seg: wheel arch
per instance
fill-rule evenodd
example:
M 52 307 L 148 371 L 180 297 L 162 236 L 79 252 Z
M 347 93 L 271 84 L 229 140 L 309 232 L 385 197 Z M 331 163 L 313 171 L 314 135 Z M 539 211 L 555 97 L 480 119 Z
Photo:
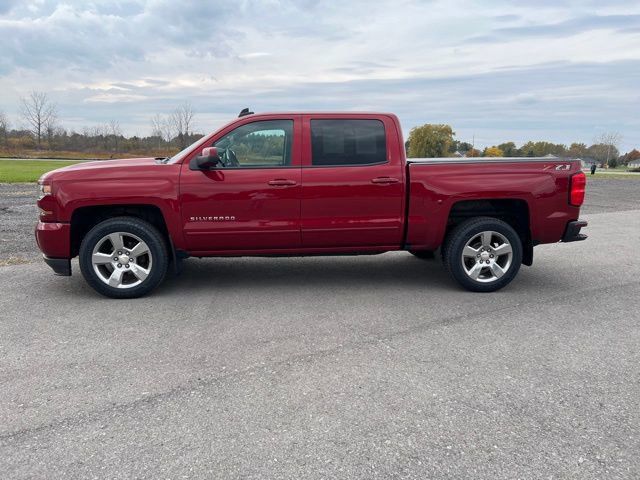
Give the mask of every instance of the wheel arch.
M 533 263 L 533 246 L 531 231 L 531 212 L 527 201 L 519 198 L 499 199 L 486 198 L 486 199 L 461 200 L 452 204 L 448 217 L 443 239 L 458 225 L 471 218 L 478 217 L 490 217 L 499 219 L 509 224 L 518 234 L 521 240 L 523 249 L 523 256 L 522 263 L 529 266 Z
M 111 218 L 125 216 L 138 218 L 146 221 L 158 229 L 170 250 L 171 257 L 175 258 L 175 251 L 171 237 L 169 233 L 167 223 L 162 211 L 158 206 L 150 204 L 106 204 L 104 205 L 95 205 L 79 207 L 72 212 L 70 224 L 71 224 L 70 237 L 70 250 L 72 258 L 78 255 L 81 243 L 86 234 L 96 225 L 103 221 Z

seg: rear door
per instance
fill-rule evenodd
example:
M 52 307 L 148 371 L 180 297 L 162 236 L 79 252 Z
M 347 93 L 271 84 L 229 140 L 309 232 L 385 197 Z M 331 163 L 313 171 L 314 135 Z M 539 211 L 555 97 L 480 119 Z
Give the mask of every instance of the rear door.
M 210 171 L 190 170 L 188 162 L 183 163 L 180 184 L 180 192 L 183 226 L 189 251 L 251 251 L 266 252 L 277 249 L 295 249 L 301 246 L 300 225 L 301 173 L 300 169 L 301 133 L 300 116 L 262 119 L 250 117 L 224 131 L 209 146 L 216 146 L 224 164 Z
M 301 222 L 303 248 L 315 248 L 399 246 L 402 240 L 404 181 L 402 162 L 394 145 L 398 142 L 395 124 L 387 116 L 334 116 L 324 115 L 303 115 L 303 150 Z

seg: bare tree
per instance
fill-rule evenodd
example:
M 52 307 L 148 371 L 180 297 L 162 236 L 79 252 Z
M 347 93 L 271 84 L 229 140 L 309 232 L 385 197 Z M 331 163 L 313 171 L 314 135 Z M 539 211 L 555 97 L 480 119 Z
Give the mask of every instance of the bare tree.
M 40 148 L 42 136 L 50 129 L 52 130 L 55 124 L 57 117 L 57 108 L 48 98 L 47 94 L 43 92 L 32 91 L 29 96 L 21 98 L 21 114 L 26 122 L 31 133 L 36 137 L 37 143 L 37 147 Z
M 163 121 L 162 125 L 162 129 L 163 137 L 168 146 L 170 146 L 173 140 L 174 136 L 174 128 L 169 118 L 165 118 Z
M 46 121 L 43 125 L 43 133 L 46 138 L 48 145 L 49 149 L 53 149 L 53 141 L 54 137 L 62 128 L 57 122 L 57 116 L 52 114 Z
M 596 142 L 606 146 L 606 158 L 605 165 L 609 165 L 612 159 L 611 155 L 615 153 L 617 155 L 619 145 L 622 139 L 622 135 L 617 132 L 605 132 L 599 136 Z
M 168 126 L 171 130 L 173 135 L 178 141 L 178 147 L 183 150 L 184 147 L 184 133 L 183 135 L 184 128 L 182 116 L 177 108 L 167 119 Z
M 9 122 L 7 117 L 4 113 L 0 111 L 0 144 L 7 144 L 9 126 Z
M 152 136 L 157 136 L 162 137 L 162 126 L 164 121 L 163 117 L 160 114 L 156 114 L 151 118 Z
M 163 117 L 159 114 L 155 114 L 151 119 L 152 137 L 157 137 L 157 148 L 160 149 L 164 135 L 163 134 L 163 128 L 165 121 Z
M 118 146 L 119 138 L 122 134 L 122 133 L 118 120 L 110 120 L 108 126 L 108 133 L 113 137 L 114 147 L 114 151 L 118 153 Z
M 170 122 L 178 140 L 180 149 L 184 148 L 187 144 L 189 135 L 193 127 L 194 110 L 189 102 L 186 102 L 174 110 L 170 117 Z

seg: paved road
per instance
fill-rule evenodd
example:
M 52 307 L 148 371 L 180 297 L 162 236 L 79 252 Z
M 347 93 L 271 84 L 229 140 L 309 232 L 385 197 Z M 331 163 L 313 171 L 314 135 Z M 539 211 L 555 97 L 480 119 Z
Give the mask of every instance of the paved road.
M 3 478 L 488 478 L 639 478 L 640 470 L 640 261 L 636 253 L 640 238 L 640 210 L 588 215 L 590 239 L 582 243 L 538 247 L 534 268 L 524 267 L 518 279 L 501 293 L 482 295 L 460 291 L 444 274 L 439 263 L 419 260 L 405 253 L 356 258 L 250 259 L 188 260 L 182 278 L 171 279 L 152 296 L 134 301 L 115 301 L 97 297 L 76 274 L 72 278 L 53 277 L 40 262 L 0 268 L 0 471 Z

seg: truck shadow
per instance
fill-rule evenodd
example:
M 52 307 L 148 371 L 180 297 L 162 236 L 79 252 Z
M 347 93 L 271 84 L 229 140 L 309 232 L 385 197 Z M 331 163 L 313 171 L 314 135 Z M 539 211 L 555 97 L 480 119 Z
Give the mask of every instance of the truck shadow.
M 247 257 L 188 259 L 183 262 L 181 271 L 177 276 L 170 272 L 157 290 L 152 293 L 152 298 L 170 298 L 206 295 L 245 294 L 251 296 L 266 292 L 273 295 L 312 294 L 316 290 L 318 296 L 357 293 L 412 295 L 426 295 L 436 299 L 440 294 L 460 294 L 472 296 L 479 294 L 464 291 L 446 272 L 440 260 L 421 260 L 405 252 L 394 252 L 380 255 L 307 257 Z M 515 281 L 498 294 L 518 295 L 533 291 L 542 292 L 553 292 L 565 288 L 567 284 L 576 282 L 549 264 L 543 268 L 522 268 Z M 68 290 L 59 292 L 65 296 L 72 291 L 74 297 L 94 297 L 98 295 L 86 284 L 74 261 L 74 276 L 58 284 Z
M 245 289 L 257 287 L 277 287 L 290 291 L 298 288 L 321 287 L 325 289 L 376 288 L 428 288 L 457 289 L 457 285 L 450 279 L 440 260 L 423 260 L 403 252 L 387 254 L 364 256 L 294 257 L 277 258 L 257 257 L 192 259 L 184 261 L 179 276 L 169 275 L 159 290 L 158 294 L 173 293 L 181 290 L 190 291 L 218 291 L 232 289 Z

